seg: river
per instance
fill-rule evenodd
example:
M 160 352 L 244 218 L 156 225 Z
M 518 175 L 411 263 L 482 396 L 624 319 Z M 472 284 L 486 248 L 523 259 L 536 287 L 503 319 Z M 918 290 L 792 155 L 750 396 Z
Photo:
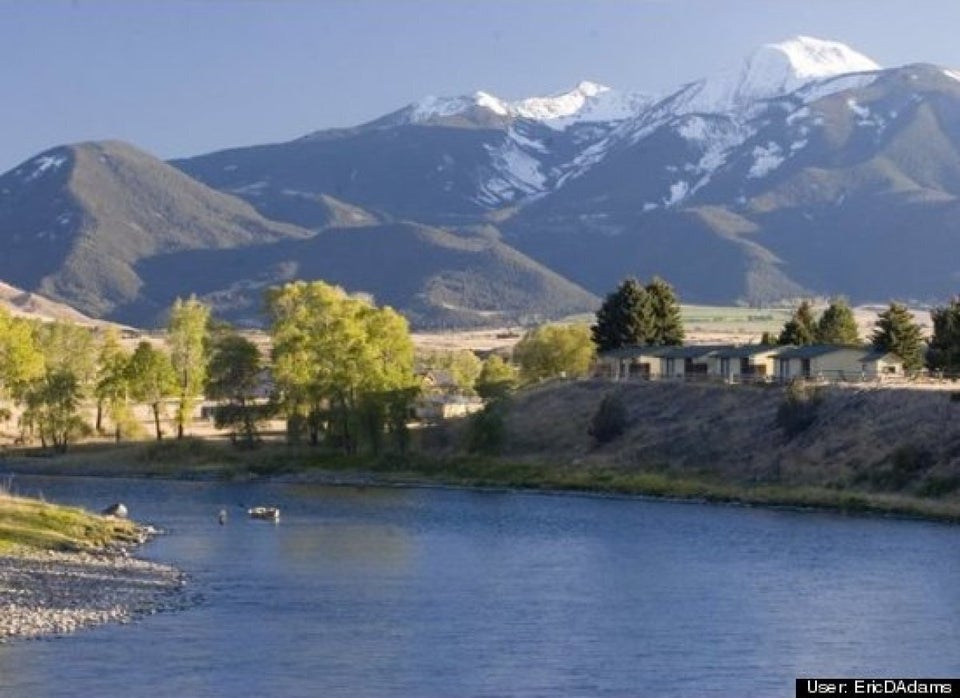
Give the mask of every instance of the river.
M 62 638 L 0 645 L 0 696 L 349 696 L 353 698 L 444 696 L 790 696 L 797 676 L 960 676 L 960 527 L 925 522 L 647 500 L 525 493 L 248 483 L 195 483 L 136 480 L 30 477 L 13 480 L 18 492 L 97 509 L 120 499 L 135 517 L 167 531 L 140 552 L 149 559 L 174 564 L 188 573 L 188 609 L 145 617 L 129 625 L 106 626 Z M 243 507 L 262 504 L 282 507 L 279 524 L 249 521 Z M 221 506 L 230 514 L 225 526 L 216 521 Z

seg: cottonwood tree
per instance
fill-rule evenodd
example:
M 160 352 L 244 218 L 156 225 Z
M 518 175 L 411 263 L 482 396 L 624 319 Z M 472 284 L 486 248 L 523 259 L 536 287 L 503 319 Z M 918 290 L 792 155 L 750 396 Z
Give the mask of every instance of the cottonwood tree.
M 195 405 L 202 393 L 206 377 L 207 359 L 205 349 L 210 313 L 209 308 L 198 301 L 194 295 L 186 300 L 176 299 L 170 310 L 168 326 L 168 341 L 170 349 L 170 360 L 176 376 L 177 394 L 178 401 L 175 420 L 178 440 L 183 438 L 186 426 L 191 422 Z
M 282 406 L 291 424 L 305 421 L 311 443 L 318 444 L 323 431 L 349 454 L 357 451 L 362 431 L 375 442 L 383 432 L 388 415 L 407 411 L 396 406 L 396 401 L 408 402 L 417 391 L 413 372 L 414 350 L 406 320 L 390 308 L 377 308 L 367 301 L 347 295 L 343 289 L 319 282 L 294 282 L 268 291 L 266 300 L 273 346 L 273 372 Z
M 483 364 L 473 351 L 464 349 L 457 351 L 433 352 L 422 357 L 421 361 L 423 368 L 448 372 L 460 393 L 466 395 L 476 395 L 476 383 L 481 372 Z
M 257 443 L 259 432 L 258 424 L 263 414 L 262 406 L 256 404 L 257 393 L 261 383 L 263 366 L 259 350 L 253 342 L 233 331 L 220 334 L 213 343 L 207 374 L 206 393 L 209 398 L 221 402 L 215 413 L 215 423 L 218 428 L 230 427 L 232 441 L 250 447 Z
M 60 369 L 48 373 L 42 378 L 31 383 L 25 393 L 25 409 L 22 416 L 23 426 L 38 435 L 44 448 L 49 444 L 58 451 L 65 452 L 71 440 L 88 432 L 89 428 L 79 415 L 79 409 L 81 390 L 77 376 L 71 371 Z
M 102 433 L 102 418 L 105 413 L 113 425 L 115 442 L 120 442 L 124 431 L 133 431 L 135 422 L 129 402 L 130 394 L 130 353 L 124 350 L 120 342 L 119 334 L 115 328 L 109 328 L 104 335 L 99 352 L 97 377 L 94 392 L 97 401 L 96 432 Z
M 480 397 L 488 400 L 501 398 L 508 394 L 517 387 L 518 379 L 518 370 L 516 366 L 508 362 L 498 354 L 491 354 L 483 363 L 480 374 L 476 382 L 476 392 Z
M 879 351 L 891 352 L 899 356 L 903 360 L 905 370 L 911 371 L 922 368 L 924 364 L 924 349 L 921 329 L 906 306 L 900 303 L 892 302 L 887 309 L 879 314 L 871 340 L 874 348 Z
M 519 367 L 521 377 L 526 383 L 560 376 L 573 377 L 584 376 L 588 374 L 595 356 L 595 348 L 588 328 L 583 325 L 548 324 L 541 326 L 526 333 L 514 348 L 513 359 Z
M 146 341 L 141 341 L 135 350 L 129 361 L 129 382 L 131 394 L 136 401 L 149 405 L 153 413 L 156 439 L 162 441 L 163 433 L 160 422 L 163 411 L 163 404 L 166 399 L 176 394 L 179 388 L 176 375 L 168 355 Z
M 16 402 L 20 401 L 23 396 L 23 390 L 29 383 L 42 377 L 44 373 L 44 359 L 31 323 L 25 320 L 13 317 L 4 309 L 0 308 L 0 396 L 4 396 Z

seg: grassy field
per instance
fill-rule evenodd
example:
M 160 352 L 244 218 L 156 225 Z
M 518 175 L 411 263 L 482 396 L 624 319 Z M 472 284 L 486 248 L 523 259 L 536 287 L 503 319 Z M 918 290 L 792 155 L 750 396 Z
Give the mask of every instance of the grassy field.
M 38 500 L 19 497 L 0 491 L 0 554 L 8 554 L 21 549 L 31 549 L 72 551 L 101 549 L 113 543 L 132 543 L 138 540 L 137 526 L 133 522 L 94 515 L 79 509 L 59 506 Z

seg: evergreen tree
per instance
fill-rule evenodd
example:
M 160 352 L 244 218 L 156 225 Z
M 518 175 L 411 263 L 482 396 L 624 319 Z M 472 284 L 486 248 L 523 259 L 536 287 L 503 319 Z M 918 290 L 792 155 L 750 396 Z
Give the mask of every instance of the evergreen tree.
M 679 346 L 683 344 L 684 333 L 679 302 L 672 286 L 658 277 L 654 277 L 645 289 L 648 296 L 651 313 L 652 330 L 648 339 L 647 344 Z
M 804 299 L 798 307 L 791 318 L 786 323 L 777 341 L 778 345 L 792 345 L 801 346 L 815 343 L 817 335 L 817 326 L 813 316 L 812 308 L 809 302 Z
M 938 369 L 951 373 L 960 372 L 960 296 L 952 299 L 946 307 L 938 307 L 931 311 L 931 317 L 933 324 L 933 332 L 929 347 L 928 362 L 931 368 Z
M 834 298 L 821 316 L 816 329 L 816 339 L 817 343 L 847 346 L 855 346 L 859 344 L 858 327 L 852 310 L 844 298 Z
M 683 343 L 684 333 L 678 299 L 673 289 L 666 281 L 656 277 L 645 287 L 635 278 L 625 279 L 616 290 L 608 295 L 596 315 L 597 321 L 591 328 L 591 337 L 600 352 L 631 345 L 679 345 Z
M 880 313 L 875 324 L 875 329 L 871 339 L 873 346 L 876 350 L 894 353 L 904 360 L 904 367 L 907 371 L 922 368 L 924 361 L 924 348 L 920 327 L 914 322 L 911 314 L 905 305 L 893 301 L 888 309 Z
M 636 344 L 647 344 L 652 332 L 652 303 L 646 290 L 636 278 L 628 278 L 622 282 L 616 290 L 608 295 L 596 315 L 597 323 L 590 328 L 593 341 L 600 352 Z

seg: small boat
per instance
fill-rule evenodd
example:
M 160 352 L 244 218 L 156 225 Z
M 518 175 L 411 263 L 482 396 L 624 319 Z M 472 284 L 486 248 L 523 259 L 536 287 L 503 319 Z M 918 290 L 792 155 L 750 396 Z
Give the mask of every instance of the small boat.
M 279 508 L 273 507 L 263 507 L 261 506 L 248 509 L 248 515 L 253 519 L 278 522 L 280 517 L 280 512 Z

